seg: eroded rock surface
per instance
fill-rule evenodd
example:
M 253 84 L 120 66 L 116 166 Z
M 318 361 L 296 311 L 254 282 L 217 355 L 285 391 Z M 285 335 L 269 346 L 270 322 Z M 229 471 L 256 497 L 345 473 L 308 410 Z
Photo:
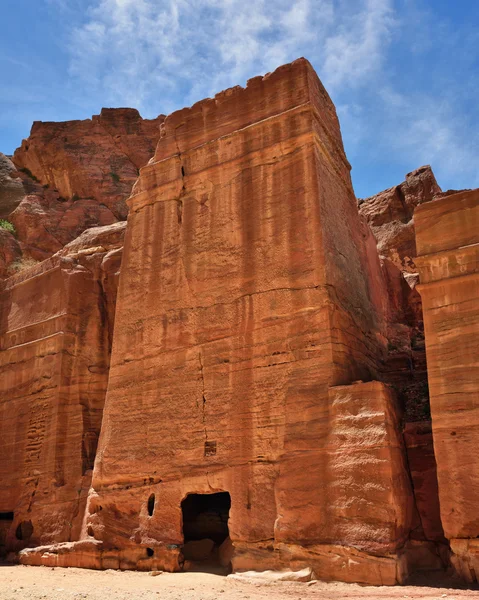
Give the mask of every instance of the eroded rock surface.
M 477 446 L 479 431 L 479 410 L 477 404 L 479 387 L 479 189 L 441 198 L 418 208 L 415 214 L 419 268 L 421 280 L 420 291 L 423 301 L 433 433 L 437 465 L 441 513 L 444 531 L 454 553 L 453 562 L 461 575 L 470 580 L 479 579 L 479 520 L 477 516 L 477 504 L 479 500 L 479 463 L 477 459 Z
M 103 405 L 107 386 L 116 293 L 119 274 L 124 222 L 99 231 L 85 232 L 80 240 L 53 257 L 14 276 L 1 283 L 0 310 L 0 460 L 0 512 L 3 525 L 8 525 L 0 536 L 0 552 L 20 550 L 26 546 L 78 539 L 101 426 Z
M 413 217 L 415 207 L 431 200 L 442 191 L 437 182 L 430 166 L 424 166 L 406 175 L 404 182 L 369 198 L 359 201 L 359 213 L 364 216 L 371 227 L 377 241 L 379 253 L 392 261 L 400 270 L 413 273 L 417 271 L 414 260 L 417 255 Z
M 33 173 L 42 185 L 49 185 L 52 189 L 56 189 L 65 200 L 91 200 L 108 208 L 118 220 L 125 219 L 127 214 L 125 202 L 138 175 L 139 169 L 148 162 L 154 152 L 163 115 L 151 120 L 142 119 L 136 109 L 104 109 L 89 120 L 58 123 L 50 122 L 35 122 L 29 136 L 15 152 L 13 160 L 16 165 Z
M 7 275 L 18 255 L 44 261 L 3 282 L 0 317 L 0 453 L 10 458 L 0 467 L 0 547 L 21 551 L 22 563 L 110 569 L 180 570 L 192 561 L 211 561 L 235 570 L 312 569 L 319 578 L 394 585 L 415 569 L 440 568 L 448 561 L 447 539 L 452 541 L 456 568 L 474 573 L 477 557 L 474 521 L 465 523 L 472 504 L 452 474 L 460 456 L 472 457 L 474 424 L 450 429 L 450 394 L 470 393 L 476 377 L 472 357 L 465 373 L 456 359 L 453 383 L 442 366 L 463 333 L 474 357 L 475 279 L 475 203 L 460 195 L 440 215 L 449 254 L 442 261 L 422 222 L 418 264 L 430 303 L 441 297 L 441 309 L 451 303 L 450 289 L 468 276 L 467 314 L 462 321 L 463 300 L 457 300 L 445 326 L 429 313 L 430 352 L 438 352 L 432 375 L 433 423 L 430 419 L 421 299 L 417 287 L 413 209 L 442 195 L 429 166 L 409 174 L 404 183 L 361 203 L 359 215 L 334 107 L 308 62 L 303 59 L 171 115 L 145 123 L 134 110 L 104 110 L 90 121 L 36 125 L 15 155 L 25 198 L 9 216 L 18 237 L 5 233 L 0 265 Z M 140 176 L 129 200 L 128 226 L 123 202 L 141 165 Z M 439 486 L 434 451 L 444 440 L 449 462 L 438 452 Z M 448 272 L 435 289 L 431 282 L 441 269 Z M 467 484 L 474 495 L 475 471 L 470 468 Z M 475 417 L 466 397 L 459 409 Z M 116 313 L 115 304 L 121 260 L 123 264 Z M 467 234 L 461 234 L 465 213 L 470 221 Z M 153 159 L 149 161 L 156 135 L 159 139 Z
M 82 537 L 99 541 L 96 567 L 180 569 L 182 565 L 182 500 L 190 494 L 230 494 L 229 534 L 234 547 L 234 570 L 311 566 L 324 578 L 392 584 L 403 579 L 406 569 L 403 555 L 413 519 L 414 507 L 393 391 L 381 382 L 355 383 L 376 378 L 387 350 L 384 298 L 372 283 L 382 277 L 375 246 L 359 219 L 334 107 L 307 60 L 300 60 L 249 82 L 246 89 L 234 88 L 166 118 L 154 159 L 142 170 L 131 199 L 116 318 L 114 349 L 100 443 Z
M 9 215 L 16 207 L 20 202 L 24 195 L 24 190 L 22 182 L 18 176 L 16 167 L 9 158 L 0 152 L 0 219 Z
M 6 277 L 50 257 L 88 228 L 109 225 L 126 218 L 126 200 L 137 177 L 139 168 L 147 163 L 152 156 L 160 134 L 159 129 L 163 116 L 150 120 L 142 119 L 136 109 L 102 109 L 101 114 L 84 121 L 72 121 L 60 123 L 34 123 L 30 137 L 24 141 L 13 157 L 14 163 L 0 154 L 0 217 L 4 217 L 16 228 L 12 238 L 2 234 L 3 243 L 0 247 L 0 277 Z

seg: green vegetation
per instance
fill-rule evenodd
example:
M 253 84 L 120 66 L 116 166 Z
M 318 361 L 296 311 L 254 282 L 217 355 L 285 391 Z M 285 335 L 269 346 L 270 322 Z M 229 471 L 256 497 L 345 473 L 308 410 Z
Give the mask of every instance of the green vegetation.
M 34 181 L 39 182 L 38 178 L 35 177 L 29 169 L 25 167 L 19 170 L 24 173 L 29 177 L 34 180 Z
M 14 225 L 7 220 L 3 219 L 0 219 L 0 228 L 5 230 L 9 232 L 14 235 L 16 235 L 16 231 Z
M 111 170 L 110 175 L 112 179 L 115 183 L 119 183 L 120 182 L 120 178 L 118 174 L 114 171 L 112 171 Z
M 72 200 L 72 201 L 76 201 L 80 199 L 79 195 L 76 192 L 74 195 L 73 193 Z

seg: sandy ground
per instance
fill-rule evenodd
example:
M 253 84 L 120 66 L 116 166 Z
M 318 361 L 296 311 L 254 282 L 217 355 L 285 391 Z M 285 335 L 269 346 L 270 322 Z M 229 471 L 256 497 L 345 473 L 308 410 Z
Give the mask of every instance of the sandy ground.
M 350 584 L 314 582 L 314 584 L 285 582 L 261 582 L 239 581 L 232 578 L 203 573 L 183 573 L 177 574 L 163 573 L 157 576 L 139 572 L 95 571 L 72 568 L 67 569 L 16 565 L 12 566 L 0 566 L 0 600 L 33 599 L 52 600 L 151 600 L 160 598 L 166 600 L 293 600 L 332 600 L 355 599 L 387 600 L 391 599 L 414 598 L 459 600 L 465 598 L 479 598 L 479 591 L 441 587 L 408 586 L 388 587 L 367 587 Z

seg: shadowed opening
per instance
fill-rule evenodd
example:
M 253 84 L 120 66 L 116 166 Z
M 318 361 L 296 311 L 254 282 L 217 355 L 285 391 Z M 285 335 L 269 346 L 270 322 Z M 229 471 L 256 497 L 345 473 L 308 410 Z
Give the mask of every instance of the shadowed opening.
M 6 545 L 7 535 L 9 529 L 13 522 L 14 518 L 14 512 L 6 511 L 4 512 L 0 512 L 0 559 L 4 559 L 7 553 Z
M 15 535 L 18 540 L 28 542 L 32 535 L 34 529 L 32 523 L 29 519 L 28 521 L 23 521 L 17 526 L 16 530 Z
M 221 492 L 210 494 L 189 494 L 181 503 L 183 522 L 183 530 L 184 540 L 183 553 L 188 570 L 209 570 L 213 566 L 229 569 L 233 552 L 233 548 L 229 536 L 228 520 L 231 503 L 231 498 L 229 492 Z
M 154 512 L 155 504 L 155 494 L 151 494 L 148 500 L 147 509 L 148 507 L 148 512 L 149 516 L 152 516 Z

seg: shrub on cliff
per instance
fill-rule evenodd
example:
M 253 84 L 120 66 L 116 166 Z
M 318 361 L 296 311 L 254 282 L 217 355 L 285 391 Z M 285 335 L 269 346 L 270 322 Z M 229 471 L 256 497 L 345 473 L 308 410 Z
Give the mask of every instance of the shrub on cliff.
M 0 228 L 5 230 L 14 235 L 16 234 L 16 231 L 14 225 L 7 220 L 3 219 L 0 219 Z

